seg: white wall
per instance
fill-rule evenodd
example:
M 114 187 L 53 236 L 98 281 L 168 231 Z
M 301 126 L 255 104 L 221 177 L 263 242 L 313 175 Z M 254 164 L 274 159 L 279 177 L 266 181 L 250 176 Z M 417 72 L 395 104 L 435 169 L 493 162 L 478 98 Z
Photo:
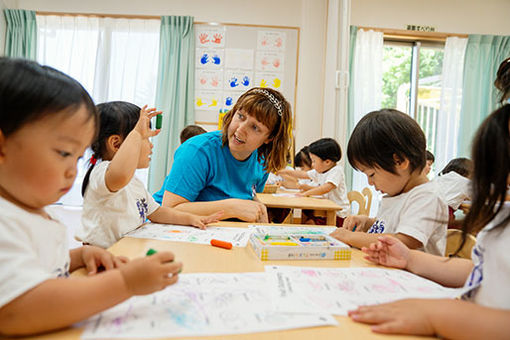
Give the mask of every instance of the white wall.
M 385 28 L 405 29 L 407 24 L 413 24 L 435 26 L 437 32 L 476 34 L 510 35 L 510 0 L 504 0 L 385 0 L 352 0 L 351 15 L 351 25 Z
M 18 0 L 18 7 L 22 9 L 46 11 L 93 13 L 148 15 L 189 15 L 194 17 L 195 21 L 286 26 L 295 26 L 300 27 L 300 39 L 297 92 L 296 97 L 296 147 L 299 148 L 320 137 L 322 104 L 323 63 L 324 57 L 327 0 L 210 0 L 134 0 L 130 1 L 118 0 L 96 0 L 80 1 L 58 0 Z

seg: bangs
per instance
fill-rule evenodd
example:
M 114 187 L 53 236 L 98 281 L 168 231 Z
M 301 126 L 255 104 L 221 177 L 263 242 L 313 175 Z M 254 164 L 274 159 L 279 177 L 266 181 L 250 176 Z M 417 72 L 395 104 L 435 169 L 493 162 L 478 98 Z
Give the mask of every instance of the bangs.
M 263 124 L 269 129 L 271 138 L 275 133 L 274 128 L 276 126 L 278 119 L 278 113 L 276 109 L 273 104 L 264 97 L 259 96 L 255 95 L 247 95 L 247 96 L 242 103 L 237 109 L 243 111 L 247 114 L 253 117 Z

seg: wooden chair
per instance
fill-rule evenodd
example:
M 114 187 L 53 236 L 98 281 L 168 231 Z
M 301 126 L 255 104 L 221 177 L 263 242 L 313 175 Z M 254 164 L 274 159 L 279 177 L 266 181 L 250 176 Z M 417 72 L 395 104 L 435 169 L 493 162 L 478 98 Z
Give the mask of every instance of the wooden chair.
M 366 201 L 364 195 L 357 191 L 351 191 L 347 193 L 347 196 L 352 208 L 352 203 L 355 202 L 358 204 L 358 210 L 356 214 L 359 215 L 363 215 L 368 216 L 368 211 L 366 208 Z
M 445 255 L 449 256 L 455 253 L 462 240 L 462 231 L 455 229 L 448 230 L 447 239 L 446 251 Z M 471 253 L 472 249 L 476 242 L 476 238 L 472 235 L 468 234 L 466 238 L 466 242 L 461 250 L 457 253 L 456 257 L 471 259 Z
M 369 215 L 371 207 L 372 197 L 372 190 L 368 187 L 366 187 L 362 189 L 362 193 L 365 197 L 366 202 L 366 206 L 367 216 Z

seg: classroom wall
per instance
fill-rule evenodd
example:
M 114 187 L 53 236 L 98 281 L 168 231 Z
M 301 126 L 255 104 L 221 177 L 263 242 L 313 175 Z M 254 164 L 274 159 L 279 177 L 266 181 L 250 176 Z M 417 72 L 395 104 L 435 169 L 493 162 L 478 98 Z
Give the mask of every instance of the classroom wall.
M 298 74 L 298 91 L 296 95 L 296 127 L 298 132 L 296 136 L 296 147 L 301 147 L 320 137 L 322 105 L 323 64 L 325 47 L 325 35 L 327 4 L 327 0 L 260 0 L 256 1 L 246 0 L 135 0 L 128 1 L 120 0 L 94 0 L 80 1 L 58 0 L 17 0 L 17 8 L 45 11 L 94 13 L 148 15 L 194 15 L 195 21 L 286 26 L 295 26 L 300 27 L 300 40 Z
M 351 9 L 351 25 L 385 28 L 405 29 L 407 24 L 434 26 L 438 32 L 476 34 L 510 35 L 510 0 L 504 0 L 383 0 L 352 0 Z

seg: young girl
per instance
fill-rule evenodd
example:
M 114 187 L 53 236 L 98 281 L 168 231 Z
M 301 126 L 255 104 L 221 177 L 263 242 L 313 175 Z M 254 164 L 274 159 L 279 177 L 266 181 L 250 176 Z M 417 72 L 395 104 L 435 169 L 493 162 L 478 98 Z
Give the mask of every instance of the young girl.
M 285 168 L 290 145 L 291 110 L 290 105 L 279 91 L 268 88 L 252 88 L 242 95 L 231 110 L 224 117 L 223 130 L 199 135 L 181 145 L 176 152 L 171 170 L 160 191 L 154 194 L 154 198 L 164 206 L 173 207 L 187 212 L 210 214 L 220 209 L 224 211 L 223 219 L 232 218 L 250 222 L 268 222 L 266 206 L 256 200 L 255 192 L 262 192 L 269 173 Z
M 126 234 L 149 220 L 156 223 L 191 225 L 204 229 L 206 224 L 217 220 L 219 213 L 204 217 L 182 212 L 166 207 L 160 207 L 146 190 L 143 184 L 134 174 L 136 169 L 148 168 L 152 151 L 152 144 L 148 138 L 158 135 L 159 130 L 150 130 L 150 118 L 162 113 L 154 109 L 140 108 L 133 104 L 125 102 L 109 102 L 97 105 L 99 113 L 100 125 L 98 136 L 91 146 L 94 153 L 92 157 L 92 164 L 84 179 L 82 191 L 84 198 L 82 221 L 82 228 L 77 233 L 76 238 L 85 243 L 105 248 L 110 246 Z M 95 165 L 95 159 L 100 159 L 103 161 Z
M 345 218 L 349 215 L 350 204 L 347 198 L 343 166 L 337 163 L 341 158 L 341 149 L 337 142 L 331 138 L 322 138 L 309 145 L 308 150 L 311 160 L 313 169 L 308 171 L 296 170 L 281 170 L 279 174 L 292 176 L 303 179 L 310 179 L 314 182 L 318 183 L 318 187 L 307 184 L 299 184 L 299 189 L 303 190 L 300 194 L 303 196 L 322 195 L 340 205 L 343 208 L 337 212 L 337 219 L 336 223 L 338 227 L 342 226 Z M 309 220 L 305 223 L 325 225 L 325 218 L 314 216 L 311 211 L 304 211 Z
M 375 263 L 387 266 L 405 269 L 450 287 L 464 287 L 466 292 L 461 300 L 404 300 L 382 305 L 361 307 L 348 313 L 354 321 L 372 324 L 373 331 L 382 333 L 432 335 L 450 339 L 508 339 L 510 332 L 510 262 L 508 254 L 508 245 L 510 241 L 510 204 L 504 200 L 510 184 L 510 105 L 507 104 L 487 117 L 478 130 L 473 143 L 472 156 L 474 164 L 472 205 L 463 228 L 464 237 L 471 232 L 481 230 L 477 237 L 477 242 L 472 252 L 472 260 L 457 258 L 444 258 L 410 250 L 393 237 L 380 237 L 377 242 L 362 250 L 367 254 L 366 258 Z
M 176 282 L 182 265 L 174 260 L 173 253 L 161 252 L 153 256 L 134 260 L 125 264 L 128 259 L 115 257 L 103 249 L 87 246 L 68 251 L 66 227 L 47 214 L 45 206 L 55 202 L 71 188 L 76 175 L 77 162 L 94 137 L 98 118 L 93 102 L 83 87 L 74 80 L 60 72 L 28 60 L 0 58 L 0 276 L 0 334 L 5 335 L 27 335 L 62 328 L 89 317 L 135 295 L 146 294 L 156 291 Z M 89 277 L 68 277 L 70 272 L 83 267 L 89 272 Z M 104 273 L 97 274 L 98 265 L 106 269 Z
M 385 109 L 369 113 L 362 118 L 354 129 L 348 144 L 348 158 L 351 165 L 366 174 L 369 183 L 384 194 L 376 219 L 365 216 L 351 216 L 346 219 L 344 227 L 333 232 L 332 235 L 342 241 L 356 247 L 360 248 L 376 241 L 379 233 L 391 233 L 412 249 L 421 249 L 428 253 L 444 255 L 446 244 L 446 229 L 448 218 L 447 206 L 437 193 L 434 186 L 428 180 L 423 171 L 426 159 L 426 143 L 424 133 L 416 122 L 406 114 L 392 109 Z

